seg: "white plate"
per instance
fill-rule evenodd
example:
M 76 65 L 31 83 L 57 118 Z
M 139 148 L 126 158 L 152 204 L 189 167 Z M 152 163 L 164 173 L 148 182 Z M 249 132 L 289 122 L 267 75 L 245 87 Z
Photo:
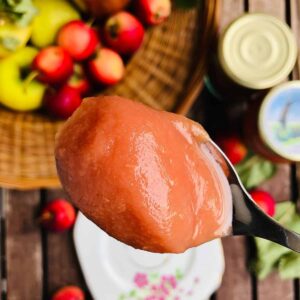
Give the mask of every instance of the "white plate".
M 220 240 L 216 240 L 205 244 L 199 247 L 191 249 L 182 254 L 155 254 L 135 249 L 117 241 L 106 234 L 85 217 L 83 214 L 79 213 L 77 219 L 74 230 L 74 238 L 76 250 L 83 272 L 86 282 L 94 299 L 99 300 L 201 300 L 208 299 L 213 292 L 220 286 L 221 281 L 224 270 L 224 259 L 222 246 Z

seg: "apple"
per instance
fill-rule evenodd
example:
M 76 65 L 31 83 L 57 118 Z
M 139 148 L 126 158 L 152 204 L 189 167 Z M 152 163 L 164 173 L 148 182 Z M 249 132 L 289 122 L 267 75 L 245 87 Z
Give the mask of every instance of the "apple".
M 219 138 L 216 139 L 216 142 L 224 152 L 232 164 L 237 164 L 243 160 L 247 155 L 248 151 L 245 145 L 241 140 L 241 139 L 234 135 L 230 135 L 232 136 L 226 136 Z
M 170 16 L 171 12 L 171 0 L 137 0 L 136 2 L 135 0 L 136 9 L 137 13 L 141 20 L 143 20 L 145 24 L 151 25 L 155 25 L 159 24 L 163 22 Z
M 5 58 L 0 60 L 0 103 L 11 109 L 21 111 L 28 111 L 37 109 L 41 106 L 46 87 L 38 81 L 31 78 L 30 68 L 33 61 L 38 52 L 37 50 L 31 47 L 26 47 L 18 50 L 13 54 Z
M 80 106 L 82 100 L 80 95 L 77 90 L 72 88 L 68 86 L 62 86 L 59 90 L 54 92 L 52 91 L 48 91 L 48 95 L 47 93 L 44 100 L 44 106 L 49 113 L 54 116 L 59 118 L 66 119 L 71 116 L 76 109 Z
M 78 6 L 84 9 L 88 9 L 90 13 L 96 17 L 101 17 L 113 14 L 121 10 L 127 6 L 130 2 L 130 0 L 79 0 L 74 0 Z
M 37 16 L 33 19 L 33 28 L 31 40 L 32 44 L 37 47 L 40 48 L 46 47 L 54 43 L 58 32 L 61 27 L 70 21 L 80 19 L 80 15 L 70 2 L 66 0 L 34 0 L 34 4 L 37 8 L 39 12 Z
M 103 84 L 107 85 L 111 85 L 115 84 L 121 80 L 124 76 L 125 72 L 125 67 L 122 59 L 119 54 L 112 50 L 107 48 L 102 48 L 97 51 L 96 57 L 90 61 L 89 61 L 88 65 L 90 72 L 96 81 Z
M 32 30 L 32 26 L 19 26 L 6 20 L 4 18 L 0 20 L 0 58 L 6 57 L 21 48 L 25 47 L 30 38 Z
M 69 78 L 73 72 L 73 62 L 71 57 L 68 52 L 64 49 L 60 47 L 56 46 L 51 46 L 41 50 L 37 55 L 34 60 L 32 66 L 34 70 L 38 71 L 38 79 L 43 82 L 52 84 L 59 83 L 63 82 Z
M 61 232 L 71 228 L 75 224 L 76 212 L 74 208 L 67 200 L 63 199 L 56 199 L 49 202 L 43 207 L 39 220 L 43 227 L 52 231 Z
M 143 41 L 144 35 L 144 29 L 142 25 L 138 19 L 128 12 L 122 11 L 110 17 L 106 22 L 104 28 L 104 38 L 108 46 L 110 47 L 119 53 L 125 55 L 129 55 L 135 53 L 141 45 Z
M 257 189 L 249 192 L 249 193 L 252 198 L 261 209 L 267 214 L 272 217 L 275 213 L 275 207 L 276 203 L 274 199 L 271 194 L 265 191 L 258 189 Z
M 66 84 L 68 86 L 76 90 L 81 96 L 85 96 L 91 90 L 91 86 L 89 81 L 82 66 L 78 64 L 75 64 L 74 69 L 73 75 L 71 76 Z
M 52 300 L 85 300 L 85 296 L 83 292 L 79 287 L 75 286 L 67 286 L 60 289 L 55 293 L 51 299 Z
M 79 20 L 75 20 L 68 23 L 62 27 L 58 34 L 57 43 L 63 48 L 77 61 L 81 61 L 88 58 L 95 52 L 96 48 L 99 44 L 99 40 L 96 31 L 84 22 Z

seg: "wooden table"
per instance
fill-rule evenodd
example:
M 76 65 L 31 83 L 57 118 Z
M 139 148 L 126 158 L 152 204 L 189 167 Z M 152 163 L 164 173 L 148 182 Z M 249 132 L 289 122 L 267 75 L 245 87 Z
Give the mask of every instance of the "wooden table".
M 72 233 L 54 234 L 41 230 L 35 220 L 40 207 L 48 201 L 59 196 L 63 196 L 63 192 L 58 190 L 51 190 L 15 191 L 1 190 L 0 197 L 1 223 L 0 222 L 1 242 L 0 247 L 1 257 L 0 272 L 1 276 L 0 293 L 0 299 L 19 300 L 33 300 L 48 299 L 49 295 L 59 287 L 69 284 L 78 285 L 87 290 L 76 256 L 72 239 Z M 248 300 L 252 299 L 271 300 L 291 300 L 300 299 L 300 289 L 299 280 L 280 280 L 276 272 L 263 281 L 259 281 L 247 271 L 246 262 L 249 251 L 249 246 L 243 236 L 233 238 L 224 238 L 223 243 L 226 260 L 226 271 L 221 287 L 211 299 L 224 300 Z M 246 11 L 253 12 L 265 12 L 276 16 L 290 24 L 297 37 L 300 45 L 300 0 L 223 0 L 221 27 L 225 26 L 229 22 Z M 300 166 L 279 165 L 277 175 L 269 181 L 263 184 L 263 188 L 270 191 L 279 200 L 296 200 L 299 195 L 299 188 Z M 299 73 L 296 69 L 291 76 L 295 79 L 299 77 Z

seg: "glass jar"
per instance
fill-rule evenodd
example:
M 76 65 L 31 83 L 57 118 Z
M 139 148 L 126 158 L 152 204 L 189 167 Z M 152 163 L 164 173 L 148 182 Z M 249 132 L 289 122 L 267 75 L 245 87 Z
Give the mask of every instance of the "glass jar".
M 221 34 L 218 44 L 216 54 L 211 63 L 206 80 L 206 84 L 212 93 L 219 98 L 228 98 L 233 99 L 248 98 L 259 98 L 267 90 L 285 80 L 292 70 L 295 64 L 297 57 L 297 45 L 296 40 L 291 30 L 286 23 L 270 15 L 259 13 L 249 13 L 238 18 L 228 25 Z
M 254 102 L 250 104 L 244 120 L 244 131 L 246 140 L 254 151 L 275 162 L 300 162 L 300 81 L 291 81 L 282 84 L 270 90 L 263 100 Z

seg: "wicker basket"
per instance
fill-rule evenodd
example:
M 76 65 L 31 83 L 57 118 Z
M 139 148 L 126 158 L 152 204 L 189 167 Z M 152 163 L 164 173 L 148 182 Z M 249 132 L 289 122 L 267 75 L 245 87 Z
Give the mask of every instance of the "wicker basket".
M 127 65 L 127 74 L 122 83 L 104 92 L 106 94 L 116 94 L 138 100 L 153 107 L 185 114 L 193 103 L 202 87 L 202 81 L 205 70 L 207 54 L 215 37 L 217 25 L 219 0 L 205 0 L 199 9 L 184 10 L 174 9 L 170 18 L 166 23 L 148 30 L 143 46 Z M 62 122 L 52 120 L 36 113 L 16 113 L 0 108 L 0 186 L 10 188 L 28 189 L 46 187 L 56 187 L 60 185 L 57 178 L 53 155 L 54 137 Z

